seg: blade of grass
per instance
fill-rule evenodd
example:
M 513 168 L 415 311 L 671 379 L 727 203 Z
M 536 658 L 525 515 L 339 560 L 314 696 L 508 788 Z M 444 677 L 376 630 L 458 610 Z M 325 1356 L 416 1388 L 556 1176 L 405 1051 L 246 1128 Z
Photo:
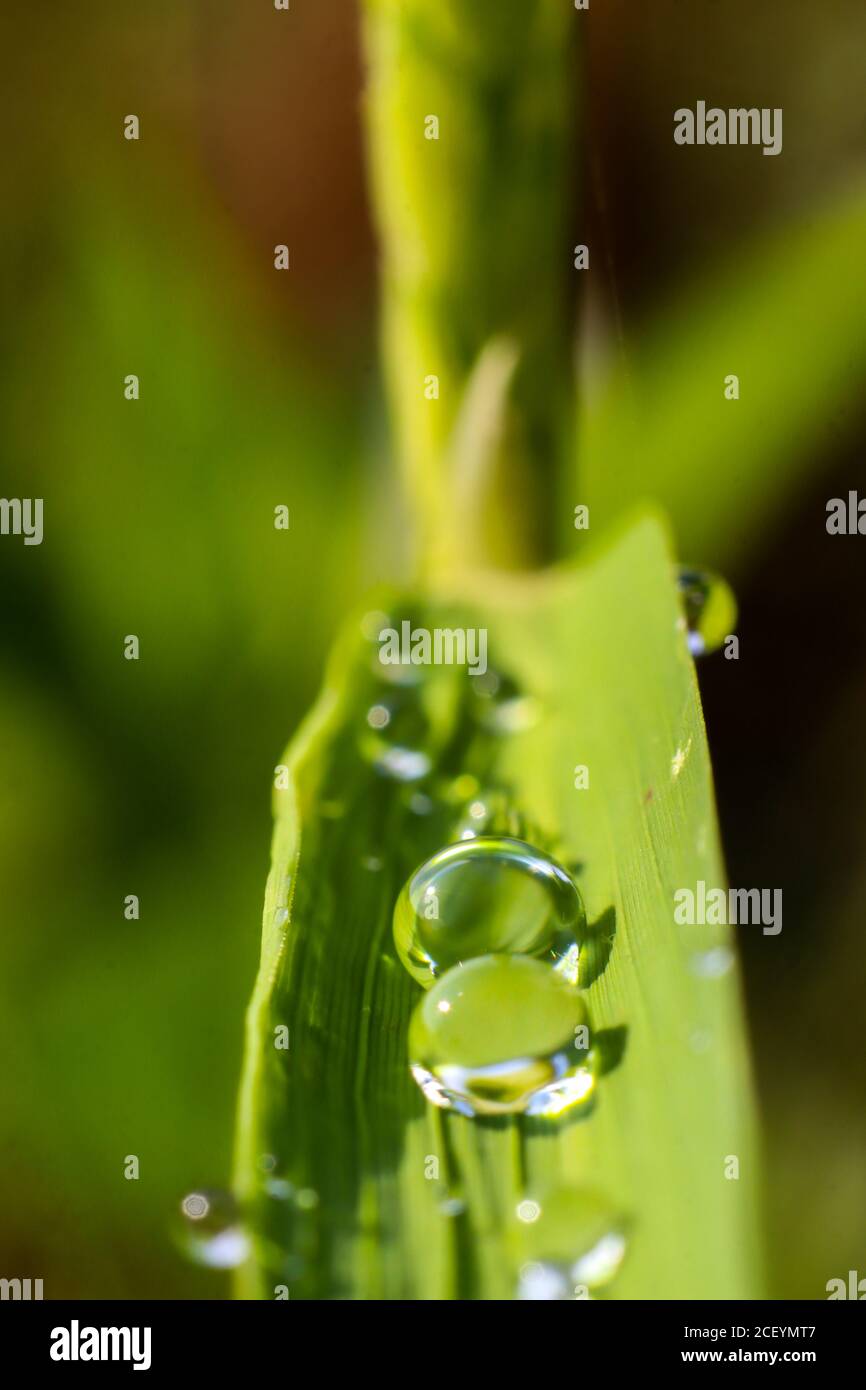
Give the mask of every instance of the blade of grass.
M 287 754 L 290 784 L 276 793 L 276 827 L 265 909 L 262 966 L 248 1018 L 247 1056 L 239 1109 L 236 1188 L 249 1213 L 255 1252 L 238 1277 L 241 1295 L 271 1297 L 282 1284 L 300 1298 L 511 1298 L 519 1262 L 516 1205 L 525 1195 L 542 1198 L 553 1182 L 597 1187 L 632 1220 L 631 1249 L 613 1297 L 753 1298 L 761 1290 L 755 1209 L 757 1176 L 751 1095 L 735 969 L 710 979 L 694 967 L 711 948 L 722 961 L 732 946 L 728 928 L 675 926 L 673 893 L 679 888 L 723 884 L 708 757 L 694 673 L 681 629 L 670 551 L 660 526 L 648 517 L 572 571 L 490 585 L 479 579 L 470 595 L 440 595 L 431 612 L 489 628 L 491 659 L 537 701 L 541 717 L 519 733 L 481 739 L 469 715 L 466 672 L 431 675 L 432 773 L 416 788 L 379 774 L 361 751 L 367 709 L 383 696 L 368 644 L 354 630 L 340 643 L 321 702 Z M 514 807 L 549 836 L 563 859 L 581 862 L 580 881 L 592 926 L 582 960 L 596 964 L 588 995 L 594 1029 L 605 1032 L 610 1064 L 590 1114 L 547 1122 L 473 1121 L 428 1107 L 408 1074 L 405 1028 L 420 991 L 396 958 L 389 928 L 396 894 L 415 864 L 452 838 L 463 803 L 492 785 L 508 786 Z M 575 764 L 590 768 L 590 789 L 574 789 Z M 279 1027 L 289 1028 L 289 1050 L 273 1045 Z M 739 1162 L 739 1179 L 725 1177 L 732 1155 Z M 482 791 L 460 784 L 471 771 Z
M 567 419 L 573 392 L 567 283 L 570 265 L 566 236 L 567 165 L 575 76 L 573 53 L 574 15 L 558 0 L 526 0 L 515 6 L 496 0 L 366 0 L 366 45 L 369 59 L 368 126 L 373 195 L 382 250 L 384 360 L 400 464 L 419 528 L 423 563 L 431 572 L 484 561 L 512 566 L 549 557 L 552 547 L 552 495 L 567 459 Z M 472 518 L 475 531 L 471 553 L 458 552 L 453 532 L 454 496 L 451 441 L 468 379 L 491 337 L 513 341 L 518 357 L 494 485 Z

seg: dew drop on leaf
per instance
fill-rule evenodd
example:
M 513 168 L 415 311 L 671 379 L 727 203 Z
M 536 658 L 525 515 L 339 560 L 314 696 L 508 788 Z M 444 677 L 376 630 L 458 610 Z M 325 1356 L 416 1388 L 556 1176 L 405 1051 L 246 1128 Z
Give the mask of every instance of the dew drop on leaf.
M 416 980 L 427 988 L 447 969 L 476 957 L 493 953 L 522 954 L 545 960 L 572 984 L 578 979 L 578 939 L 586 920 L 581 894 L 564 868 L 551 856 L 524 841 L 511 837 L 479 835 L 442 848 L 415 871 L 400 893 L 394 912 L 394 939 L 400 959 Z
M 447 971 L 417 1004 L 408 1029 L 411 1073 L 430 1102 L 466 1115 L 524 1114 L 554 1116 L 587 1102 L 594 1088 L 586 1008 L 582 995 L 547 964 L 523 955 L 485 955 Z
M 487 732 L 500 735 L 524 732 L 536 723 L 540 715 L 540 705 L 536 698 L 525 693 L 514 679 L 502 673 L 489 670 L 483 674 L 471 677 L 472 689 L 475 695 L 474 710 L 476 721 Z
M 534 1204 L 538 1212 L 536 1219 L 522 1226 L 521 1247 L 524 1261 L 520 1268 L 516 1298 L 522 1301 L 564 1301 L 587 1295 L 576 1290 L 596 1290 L 608 1284 L 617 1274 L 626 1252 L 626 1224 L 603 1196 L 588 1189 L 559 1188 Z
M 689 650 L 693 656 L 705 655 L 719 649 L 734 631 L 737 617 L 737 605 L 733 592 L 725 580 L 713 572 L 683 566 L 678 572 L 677 581 L 684 609 Z
M 429 730 L 427 721 L 419 702 L 411 695 L 407 697 L 396 694 L 372 705 L 367 711 L 365 725 L 360 740 L 361 754 L 381 773 L 398 781 L 415 782 L 426 776 L 432 769 L 432 759 L 427 744 Z
M 176 1241 L 185 1255 L 195 1263 L 214 1269 L 231 1269 L 241 1264 L 249 1253 L 249 1238 L 242 1224 L 238 1204 L 229 1192 L 210 1189 L 198 1189 L 187 1194 L 180 1203 L 180 1218 L 176 1231 Z
M 693 973 L 700 978 L 711 979 L 720 978 L 728 973 L 733 967 L 735 960 L 733 952 L 728 946 L 720 945 L 693 954 L 690 963 Z

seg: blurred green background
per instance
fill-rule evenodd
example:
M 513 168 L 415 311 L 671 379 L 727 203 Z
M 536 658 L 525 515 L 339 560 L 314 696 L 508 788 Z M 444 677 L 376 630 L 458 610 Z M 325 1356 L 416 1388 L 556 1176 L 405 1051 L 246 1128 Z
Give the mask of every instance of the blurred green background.
M 288 15 L 257 4 L 32 0 L 1 19 L 3 131 L 2 494 L 45 498 L 45 543 L 0 539 L 0 1024 L 4 1071 L 0 1145 L 0 1275 L 44 1278 L 46 1297 L 226 1297 L 227 1281 L 181 1261 L 169 1234 L 180 1197 L 192 1187 L 227 1182 L 245 1006 L 254 977 L 269 840 L 271 773 L 288 735 L 311 700 L 340 614 L 403 558 L 382 410 L 376 339 L 376 260 L 364 179 L 358 12 L 351 0 L 294 0 Z M 669 506 L 684 560 L 722 567 L 741 598 L 741 660 L 710 660 L 700 670 L 731 882 L 785 890 L 782 936 L 740 933 L 765 1135 L 771 1294 L 823 1298 L 827 1279 L 866 1269 L 866 1061 L 859 1001 L 866 968 L 866 729 L 866 539 L 825 534 L 825 500 L 865 485 L 862 55 L 866 12 L 855 0 L 680 5 L 666 0 L 640 11 L 618 0 L 583 15 L 583 160 L 575 159 L 573 239 L 592 246 L 592 273 L 576 307 L 581 324 L 578 462 L 563 511 L 562 554 L 573 551 L 572 505 L 589 499 L 595 528 L 646 493 Z M 699 100 L 784 108 L 784 154 L 769 160 L 753 149 L 679 150 L 671 138 L 673 109 Z M 725 404 L 720 379 L 739 369 L 743 400 Z M 291 246 L 291 272 L 274 272 L 273 247 Z M 126 114 L 141 117 L 141 140 L 121 138 Z M 123 660 L 123 638 L 139 635 L 141 660 Z M 140 375 L 141 400 L 124 400 L 126 374 Z M 124 920 L 124 897 L 140 896 L 141 920 Z M 273 529 L 276 505 L 290 506 L 290 531 Z M 128 1154 L 140 1158 L 140 1181 L 123 1178 Z

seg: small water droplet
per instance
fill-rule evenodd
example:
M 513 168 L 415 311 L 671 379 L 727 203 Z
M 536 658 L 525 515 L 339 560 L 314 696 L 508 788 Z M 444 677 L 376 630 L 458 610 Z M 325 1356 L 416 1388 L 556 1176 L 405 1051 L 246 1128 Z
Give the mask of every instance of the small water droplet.
M 310 1211 L 316 1208 L 319 1203 L 319 1195 L 313 1188 L 300 1188 L 295 1195 L 295 1203 L 299 1210 L 306 1211 Z
M 421 999 L 412 1016 L 409 1032 L 409 1052 L 412 1075 L 432 1103 L 468 1116 L 519 1113 L 538 1116 L 560 1114 L 587 1100 L 594 1088 L 586 1010 L 582 995 L 545 963 L 522 955 L 485 955 L 449 970 Z
M 289 915 L 288 907 L 279 907 L 275 909 L 273 916 L 273 921 L 275 926 L 279 927 L 283 925 L 288 921 Z
M 561 1188 L 545 1196 L 541 1202 L 537 1219 L 523 1229 L 521 1244 L 527 1259 L 520 1269 L 517 1298 L 523 1301 L 563 1301 L 586 1295 L 575 1291 L 597 1289 L 608 1284 L 618 1272 L 626 1251 L 625 1224 L 604 1197 L 592 1191 Z
M 516 1215 L 521 1222 L 528 1224 L 533 1223 L 538 1220 L 541 1214 L 541 1208 L 539 1203 L 529 1199 L 525 1199 L 518 1204 L 516 1210 Z
M 381 870 L 383 866 L 383 860 L 376 856 L 369 855 L 362 857 L 361 862 L 363 868 L 370 872 L 377 872 Z
M 294 1196 L 294 1189 L 291 1183 L 285 1179 L 273 1177 L 269 1177 L 265 1182 L 265 1190 L 269 1196 L 278 1201 L 288 1201 Z
M 412 793 L 408 800 L 408 805 L 413 814 L 421 816 L 430 815 L 434 808 L 434 803 L 431 797 L 417 791 Z
M 439 975 L 453 966 L 479 956 L 495 953 L 527 954 L 548 961 L 572 983 L 576 982 L 578 957 L 577 938 L 586 920 L 582 900 L 576 885 L 555 859 L 524 841 L 508 837 L 478 835 L 443 848 L 417 869 L 401 891 L 394 912 L 394 939 L 400 959 L 415 979 L 428 988 Z
M 683 567 L 678 570 L 677 580 L 684 608 L 688 645 L 693 657 L 716 651 L 734 631 L 737 618 L 737 606 L 733 592 L 725 580 L 715 573 L 690 567 Z
M 553 1266 L 538 1262 L 527 1262 L 520 1268 L 517 1298 L 522 1301 L 563 1301 L 569 1298 L 569 1284 L 567 1274 Z
M 420 751 L 396 747 L 383 751 L 381 757 L 377 759 L 377 766 L 399 781 L 412 781 L 419 780 L 428 774 L 431 768 L 431 761 L 428 755 Z
M 249 1254 L 250 1245 L 248 1236 L 241 1223 L 238 1206 L 234 1198 L 228 1192 L 200 1189 L 187 1194 L 180 1203 L 181 1223 L 177 1231 L 177 1241 L 184 1253 L 194 1262 L 215 1269 L 229 1269 L 238 1266 Z
M 427 722 L 420 704 L 413 696 L 404 696 L 396 693 L 385 701 L 372 705 L 366 715 L 366 728 L 361 736 L 360 745 L 362 753 L 379 771 L 399 781 L 411 782 L 419 780 L 430 772 L 432 765 L 431 757 L 424 745 L 428 732 Z
M 729 972 L 733 966 L 735 959 L 733 951 L 728 946 L 717 946 L 707 950 L 693 953 L 690 963 L 693 973 L 702 978 L 720 978 Z
M 478 723 L 488 732 L 496 734 L 511 734 L 525 731 L 536 723 L 540 714 L 540 705 L 536 698 L 525 693 L 512 678 L 503 673 L 490 670 L 482 675 L 472 678 L 472 688 L 476 698 L 475 713 Z
M 451 830 L 451 837 L 454 841 L 479 836 L 502 836 L 542 844 L 543 838 L 538 827 L 530 826 L 525 817 L 515 808 L 511 797 L 504 789 L 481 789 L 476 785 L 462 804 L 461 813 Z
M 466 1204 L 464 1200 L 456 1197 L 448 1197 L 442 1199 L 439 1204 L 439 1208 L 443 1215 L 449 1218 L 455 1218 L 463 1214 L 466 1210 Z

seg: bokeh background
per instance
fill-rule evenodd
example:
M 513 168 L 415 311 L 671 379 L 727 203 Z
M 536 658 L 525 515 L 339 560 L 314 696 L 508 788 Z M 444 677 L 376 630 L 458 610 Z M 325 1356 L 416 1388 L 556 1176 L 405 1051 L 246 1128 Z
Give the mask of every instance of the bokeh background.
M 171 1241 L 172 1218 L 185 1191 L 228 1181 L 244 1007 L 253 982 L 269 840 L 271 771 L 291 730 L 313 698 L 330 638 L 361 590 L 398 566 L 376 338 L 376 260 L 362 151 L 359 16 L 354 0 L 293 0 L 289 15 L 258 1 L 33 1 L 3 10 L 0 103 L 4 133 L 0 493 L 45 498 L 45 543 L 0 539 L 0 1042 L 2 1049 L 0 1275 L 43 1278 L 47 1297 L 226 1297 L 226 1279 L 183 1262 Z M 683 428 L 639 454 L 601 489 L 594 521 L 649 492 L 671 507 L 683 559 L 719 565 L 741 600 L 740 662 L 706 661 L 701 676 L 731 882 L 784 889 L 783 935 L 741 934 L 749 1016 L 765 1130 L 770 1293 L 823 1298 L 827 1279 L 866 1269 L 866 1066 L 861 1003 L 866 970 L 866 538 L 827 536 L 825 501 L 866 483 L 863 366 L 863 242 L 845 208 L 863 185 L 865 12 L 858 0 L 630 4 L 612 0 L 583 17 L 581 157 L 575 157 L 573 239 L 593 246 L 593 272 L 579 308 L 584 403 L 609 371 L 638 378 L 647 354 L 671 367 L 658 389 L 677 401 L 677 318 L 691 322 L 689 359 L 714 349 L 728 289 L 748 265 L 756 290 L 743 353 L 767 352 L 775 393 L 742 434 L 705 452 L 684 377 Z M 672 142 L 672 109 L 697 101 L 784 107 L 785 148 L 777 160 L 750 149 L 680 151 Z M 772 317 L 774 303 L 802 305 L 789 334 Z M 843 233 L 825 252 L 822 219 L 839 211 Z M 291 245 L 292 271 L 273 271 L 273 246 Z M 141 117 L 140 142 L 121 138 L 126 113 Z M 123 637 L 139 635 L 141 660 L 123 660 Z M 274 531 L 273 508 L 289 505 L 291 530 Z M 141 400 L 124 400 L 126 374 L 140 375 Z M 141 920 L 124 920 L 124 897 L 140 896 Z M 140 1158 L 140 1181 L 123 1179 L 128 1154 Z M 774 273 L 784 279 L 768 306 L 760 296 Z M 579 447 L 572 491 L 582 499 Z

